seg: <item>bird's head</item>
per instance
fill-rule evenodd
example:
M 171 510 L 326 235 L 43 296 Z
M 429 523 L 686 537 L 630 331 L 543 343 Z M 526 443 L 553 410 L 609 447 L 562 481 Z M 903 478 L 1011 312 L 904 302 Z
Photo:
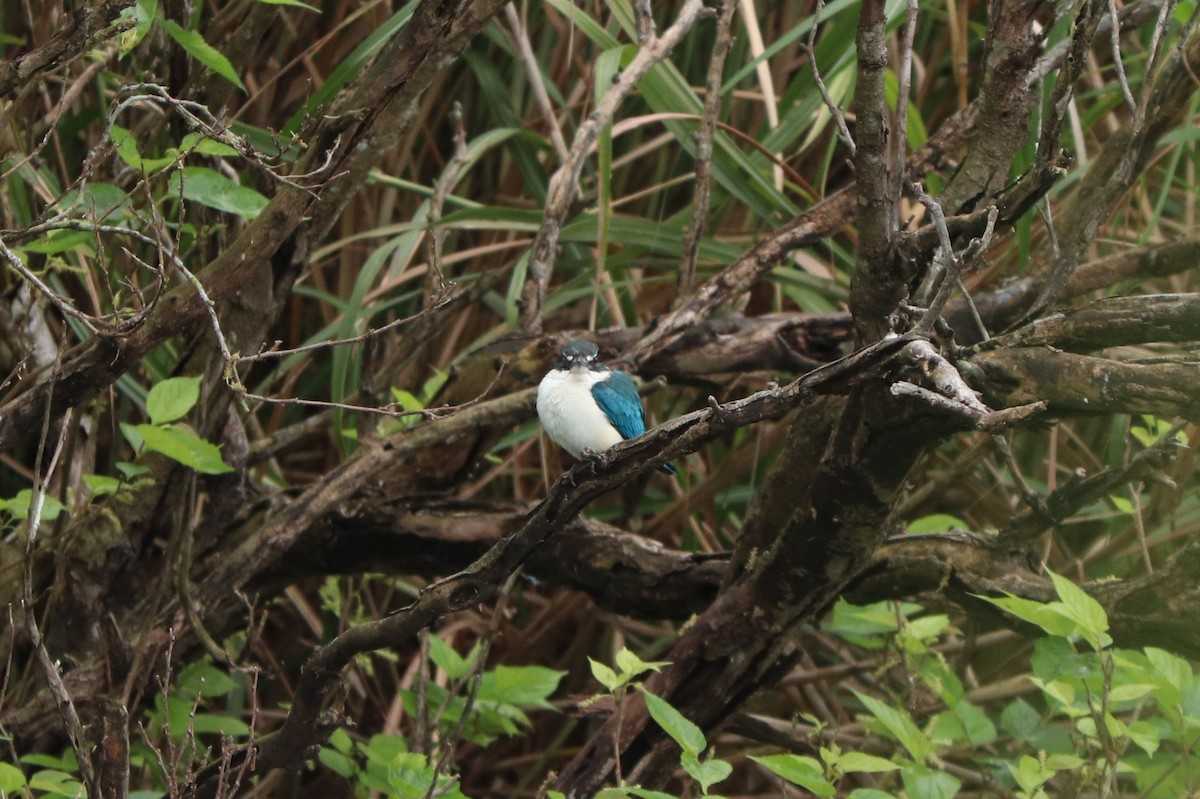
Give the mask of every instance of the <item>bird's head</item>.
M 579 339 L 568 342 L 562 349 L 562 355 L 559 367 L 563 369 L 570 369 L 574 367 L 594 368 L 597 364 L 598 352 L 597 345 L 589 341 Z

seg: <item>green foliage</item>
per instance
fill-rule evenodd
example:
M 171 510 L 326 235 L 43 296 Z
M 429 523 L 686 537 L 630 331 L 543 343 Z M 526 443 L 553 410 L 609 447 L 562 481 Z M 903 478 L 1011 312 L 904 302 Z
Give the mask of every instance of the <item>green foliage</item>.
M 1161 799 L 1186 795 L 1200 787 L 1195 776 L 1179 765 L 1200 743 L 1200 685 L 1189 662 L 1155 647 L 1137 651 L 1111 648 L 1107 617 L 1098 604 L 1073 582 L 1050 572 L 1059 599 L 1042 603 L 1008 597 L 984 599 L 1045 632 L 1032 648 L 1029 681 L 1039 690 L 1036 699 L 1015 698 L 997 714 L 970 701 L 958 677 L 933 645 L 952 630 L 945 615 L 924 613 L 920 606 L 887 603 L 858 607 L 840 601 L 827 627 L 882 655 L 898 657 L 904 669 L 942 708 L 926 708 L 918 718 L 902 696 L 886 698 L 854 690 L 867 728 L 896 747 L 889 758 L 820 745 L 820 758 L 789 754 L 750 757 L 776 775 L 820 797 L 840 794 L 847 776 L 859 771 L 879 774 L 878 789 L 857 789 L 848 795 L 871 799 L 899 795 L 952 799 L 964 789 L 960 780 L 942 767 L 947 757 L 972 763 L 1020 799 L 1043 799 L 1054 794 L 1057 780 L 1097 790 L 1124 782 L 1141 795 Z
M 157 18 L 157 23 L 182 47 L 194 58 L 244 91 L 245 87 L 232 65 L 226 56 L 206 42 L 200 33 L 183 28 L 173 21 L 165 18 Z
M 198 401 L 200 377 L 180 377 L 162 381 L 154 386 L 147 395 L 146 408 L 151 423 L 133 425 L 122 421 L 120 426 L 127 439 L 135 449 L 156 452 L 204 474 L 221 474 L 231 472 L 232 468 L 223 461 L 218 447 L 198 436 L 188 425 L 174 421 L 186 415 Z
M 436 767 L 426 756 L 408 751 L 408 745 L 403 737 L 390 735 L 376 735 L 365 741 L 354 741 L 344 730 L 340 729 L 331 734 L 329 745 L 320 750 L 318 758 L 322 765 L 344 778 L 354 786 L 355 796 L 364 798 L 379 794 L 397 799 L 423 799 L 433 791 L 433 795 L 455 799 L 468 799 L 457 787 L 455 778 L 437 772 Z
M 485 746 L 503 735 L 516 736 L 529 727 L 528 710 L 554 710 L 547 698 L 556 690 L 564 672 L 537 666 L 514 667 L 501 665 L 489 670 L 481 670 L 482 645 L 478 642 L 463 656 L 438 636 L 427 636 L 429 660 L 454 687 L 448 690 L 434 680 L 426 680 L 422 687 L 400 691 L 405 710 L 411 717 L 419 717 L 423 707 L 436 709 L 436 724 L 441 742 L 456 742 L 460 738 Z M 388 796 L 422 799 L 433 785 L 434 795 L 466 798 L 456 786 L 456 779 L 437 770 L 437 758 L 412 751 L 405 736 L 377 735 L 356 742 L 344 729 L 337 729 L 318 755 L 321 763 L 353 784 L 356 796 L 367 797 L 378 791 Z

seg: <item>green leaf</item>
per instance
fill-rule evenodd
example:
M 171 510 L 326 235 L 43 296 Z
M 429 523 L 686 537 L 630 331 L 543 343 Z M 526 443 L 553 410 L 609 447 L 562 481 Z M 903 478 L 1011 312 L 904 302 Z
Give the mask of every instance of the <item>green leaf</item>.
M 791 754 L 780 754 L 759 757 L 750 755 L 750 759 L 758 763 L 785 780 L 821 797 L 830 797 L 836 793 L 836 788 L 826 779 L 821 763 L 814 758 Z
M 245 91 L 245 87 L 229 60 L 221 53 L 206 42 L 201 34 L 183 28 L 174 21 L 159 17 L 157 22 L 183 49 L 207 67 Z
M 1030 662 L 1034 672 L 1038 677 L 1047 682 L 1064 677 L 1072 677 L 1078 679 L 1084 679 L 1094 673 L 1098 665 L 1095 656 L 1080 654 L 1068 640 L 1058 637 L 1046 637 L 1036 640 Z
M 179 147 L 181 151 L 224 157 L 238 156 L 238 150 L 224 143 L 195 132 L 185 135 Z
M 1010 763 L 1006 764 L 1009 770 L 1018 784 L 1026 794 L 1031 794 L 1054 775 L 1055 771 L 1044 766 L 1035 758 L 1024 754 L 1020 759 L 1018 765 L 1014 766 Z
M 924 534 L 945 532 L 953 530 L 969 530 L 970 528 L 964 521 L 957 517 L 947 514 L 934 514 L 914 520 L 906 525 L 907 533 L 912 534 Z
M 636 797 L 639 799 L 678 799 L 671 794 L 654 790 L 633 786 L 622 789 L 627 792 L 629 796 Z
M 953 706 L 952 712 L 961 724 L 968 741 L 972 746 L 977 748 L 995 741 L 997 737 L 997 731 L 994 725 L 983 710 L 966 700 L 962 700 Z
M 1067 615 L 1063 603 L 1041 603 L 1036 601 L 1010 595 L 999 598 L 975 595 L 979 598 L 1004 610 L 1017 618 L 1037 626 L 1048 633 L 1065 638 L 1079 632 L 1078 626 L 1072 618 Z
M 849 752 L 841 755 L 837 761 L 838 768 L 847 773 L 856 772 L 884 772 L 899 769 L 898 765 L 884 758 L 860 752 Z
M 31 775 L 28 781 L 28 787 L 52 796 L 71 797 L 84 796 L 83 787 L 76 777 L 71 774 L 55 770 L 42 770 Z
M 29 518 L 34 492 L 30 489 L 22 489 L 13 499 L 0 501 L 0 510 L 7 510 L 12 517 L 17 520 L 23 520 Z M 64 505 L 54 497 L 47 494 L 43 499 L 41 515 L 41 521 L 52 521 L 58 518 L 66 509 Z
M 250 219 L 255 218 L 268 203 L 266 198 L 253 189 L 241 185 L 213 170 L 205 167 L 186 167 L 180 172 L 176 172 L 173 178 L 174 190 L 180 192 L 185 199 L 221 211 L 235 214 Z
M 157 425 L 176 421 L 184 416 L 195 406 L 199 399 L 201 376 L 171 378 L 159 382 L 149 390 L 146 399 L 146 410 L 151 422 Z
M 146 174 L 152 174 L 174 163 L 175 158 L 171 156 L 149 159 L 144 159 L 140 154 L 137 147 L 136 141 L 130 131 L 120 126 L 113 124 L 110 130 L 110 135 L 118 156 L 130 167 Z
M 241 719 L 230 716 L 211 713 L 197 713 L 193 725 L 194 731 L 198 734 L 219 734 L 234 737 L 243 737 L 249 735 L 249 726 Z
M 474 668 L 478 657 L 479 649 L 477 644 L 466 657 L 460 656 L 452 646 L 434 634 L 428 637 L 429 652 L 430 660 L 445 672 L 450 679 L 457 680 L 469 675 Z
M 671 664 L 667 662 L 647 662 L 642 660 L 635 654 L 627 648 L 623 648 L 615 655 L 615 663 L 625 677 L 636 677 L 648 671 L 660 672 L 661 668 Z
M 232 692 L 237 685 L 228 674 L 213 666 L 205 663 L 196 663 L 185 668 L 179 677 L 178 687 L 180 692 L 190 697 L 202 696 L 207 698 L 223 696 Z
M 627 681 L 616 673 L 613 669 L 606 665 L 589 657 L 589 662 L 593 676 L 599 682 L 610 692 L 614 691 Z
M 920 799 L 953 799 L 961 786 L 961 782 L 950 774 L 932 769 L 917 763 L 911 763 L 901 767 L 901 775 L 907 794 L 911 797 L 920 797 Z
M 1107 615 L 1100 603 L 1069 579 L 1047 570 L 1066 609 L 1067 615 L 1079 625 L 1082 635 L 1098 650 L 1111 643 L 1111 637 L 1106 633 L 1109 627 Z
M 120 19 L 126 22 L 130 20 L 134 21 L 134 26 L 120 34 L 118 38 L 119 55 L 123 58 L 142 40 L 149 31 L 153 21 L 157 15 L 157 0 L 138 0 L 133 6 L 122 11 Z
M 877 789 L 869 788 L 855 788 L 847 797 L 847 799 L 896 799 L 895 795 Z
M 345 728 L 339 727 L 330 735 L 329 741 L 330 745 L 339 752 L 348 753 L 353 749 L 353 740 Z
M 906 748 L 915 761 L 922 763 L 935 754 L 935 749 L 929 740 L 915 724 L 907 714 L 881 701 L 854 690 L 855 694 L 868 710 L 899 743 Z
M 197 471 L 206 474 L 221 474 L 234 471 L 222 460 L 219 448 L 211 443 L 200 438 L 183 425 L 176 425 L 161 427 L 149 424 L 139 424 L 135 429 L 142 439 L 147 450 L 157 452 Z
M 115 494 L 121 487 L 121 481 L 116 478 L 108 476 L 93 474 L 83 474 L 82 478 L 91 499 L 95 499 L 107 495 Z
M 732 766 L 726 761 L 716 758 L 711 758 L 705 761 L 701 761 L 693 755 L 685 753 L 681 759 L 681 765 L 686 772 L 701 785 L 703 793 L 707 795 L 709 787 L 726 779 L 732 771 Z
M 1126 515 L 1132 515 L 1135 510 L 1133 503 L 1129 500 L 1114 494 L 1108 497 L 1109 500 L 1117 510 L 1119 512 Z
M 0 792 L 7 793 L 14 793 L 26 785 L 26 779 L 22 771 L 18 768 L 10 764 L 0 762 Z
M 535 707 L 545 709 L 554 709 L 547 699 L 557 688 L 560 681 L 567 672 L 538 666 L 525 666 L 519 667 L 499 666 L 483 675 L 477 694 L 477 699 L 502 702 L 525 707 Z
M 678 743 L 685 753 L 696 757 L 704 750 L 707 744 L 701 729 L 666 701 L 638 684 L 639 689 L 645 698 L 648 710 L 657 723 Z
M 318 753 L 318 758 L 319 762 L 341 777 L 349 779 L 356 773 L 357 769 L 353 761 L 344 754 L 327 747 L 322 747 Z
M 1148 721 L 1138 720 L 1123 725 L 1125 735 L 1148 755 L 1153 756 L 1159 747 L 1161 740 L 1158 728 Z

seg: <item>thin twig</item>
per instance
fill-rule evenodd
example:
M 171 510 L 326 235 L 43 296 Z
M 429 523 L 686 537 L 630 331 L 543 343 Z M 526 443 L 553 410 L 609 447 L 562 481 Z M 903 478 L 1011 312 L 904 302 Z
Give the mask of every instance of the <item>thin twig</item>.
M 989 207 L 985 231 L 981 237 L 970 242 L 961 258 L 954 253 L 949 232 L 941 205 L 926 193 L 920 184 L 912 183 L 911 188 L 928 212 L 938 234 L 943 272 L 941 284 L 915 329 L 920 332 L 931 330 L 934 324 L 940 317 L 954 287 L 963 287 L 961 277 L 990 246 L 999 212 L 995 206 Z M 982 322 L 976 309 L 975 315 L 982 330 Z M 968 296 L 964 288 L 964 296 Z
M 48 402 L 35 461 L 33 487 L 28 513 L 23 575 L 22 608 L 26 633 L 47 686 L 54 696 L 83 780 L 91 796 L 101 796 L 84 730 L 73 700 L 66 688 L 61 676 L 47 649 L 36 619 L 36 612 L 33 594 L 33 564 L 35 545 L 42 518 L 46 497 L 69 431 L 74 428 L 67 419 L 61 423 L 57 440 L 49 460 L 42 469 L 51 420 L 50 406 Z M 56 380 L 60 361 L 56 361 L 55 374 L 52 379 Z
M 571 201 L 577 189 L 586 155 L 599 133 L 612 119 L 618 107 L 651 69 L 666 58 L 699 18 L 709 13 L 702 0 L 687 0 L 674 23 L 660 36 L 652 36 L 640 46 L 638 52 L 598 102 L 595 109 L 577 130 L 567 159 L 551 177 L 542 221 L 531 251 L 527 279 L 522 293 L 519 329 L 526 334 L 537 334 L 542 330 L 544 304 L 556 255 L 559 234 L 570 210 Z
M 822 11 L 824 6 L 824 0 L 818 0 L 816 8 L 813 13 L 813 23 L 810 29 L 805 49 L 809 58 L 809 63 L 815 83 L 827 109 L 836 123 L 838 136 L 848 149 L 852 158 L 856 150 L 856 145 L 847 125 L 844 115 L 829 93 L 818 68 L 815 52 L 815 42 Z
M 449 115 L 454 128 L 454 154 L 435 183 L 433 193 L 430 199 L 427 217 L 430 233 L 428 240 L 429 260 L 429 270 L 426 276 L 425 307 L 437 305 L 447 287 L 442 265 L 442 250 L 447 230 L 439 225 L 446 197 L 460 180 L 469 162 L 466 146 L 466 135 L 461 104 L 456 100 Z
M 676 288 L 675 307 L 679 306 L 690 293 L 694 285 L 699 245 L 705 230 L 711 195 L 711 171 L 713 152 L 713 143 L 721 102 L 720 90 L 725 60 L 732 43 L 731 24 L 737 0 L 723 0 L 718 16 L 716 37 L 707 72 L 705 103 L 699 127 L 695 135 L 696 150 L 695 163 L 695 189 L 692 218 L 684 238 L 683 254 L 681 259 Z
M 524 22 L 514 4 L 510 2 L 504 10 L 510 36 L 525 68 L 526 76 L 533 91 L 534 98 L 548 129 L 550 140 L 560 164 L 565 163 L 569 156 L 569 152 L 545 85 L 541 68 L 532 49 Z
M 1120 24 L 1115 0 L 1108 0 L 1109 19 L 1113 21 L 1111 25 L 1110 36 L 1113 62 L 1117 78 L 1130 113 L 1136 115 L 1138 111 L 1138 105 L 1134 98 L 1128 82 L 1124 67 L 1120 44 Z
M 918 0 L 907 0 L 907 14 L 901 46 L 902 63 L 899 75 L 899 88 L 892 139 L 892 148 L 889 168 L 893 181 L 893 191 L 896 198 L 901 196 L 906 178 L 904 168 L 906 157 L 907 135 L 907 119 L 912 80 L 913 45 L 918 13 Z

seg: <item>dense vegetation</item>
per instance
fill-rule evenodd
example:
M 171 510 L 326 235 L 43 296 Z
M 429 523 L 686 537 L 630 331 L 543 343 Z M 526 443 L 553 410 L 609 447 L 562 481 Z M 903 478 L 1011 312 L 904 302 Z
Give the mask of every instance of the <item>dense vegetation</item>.
M 1200 48 L 1194 0 L 818 3 L 435 0 L 235 0 L 192 5 L 178 0 L 0 1 L 0 606 L 0 796 L 660 796 L 1120 796 L 1174 799 L 1200 791 L 1191 757 L 1200 754 L 1200 503 L 1196 494 L 1197 190 Z M 654 430 L 597 461 L 574 464 L 538 432 L 533 389 L 565 341 L 582 335 L 643 382 Z

